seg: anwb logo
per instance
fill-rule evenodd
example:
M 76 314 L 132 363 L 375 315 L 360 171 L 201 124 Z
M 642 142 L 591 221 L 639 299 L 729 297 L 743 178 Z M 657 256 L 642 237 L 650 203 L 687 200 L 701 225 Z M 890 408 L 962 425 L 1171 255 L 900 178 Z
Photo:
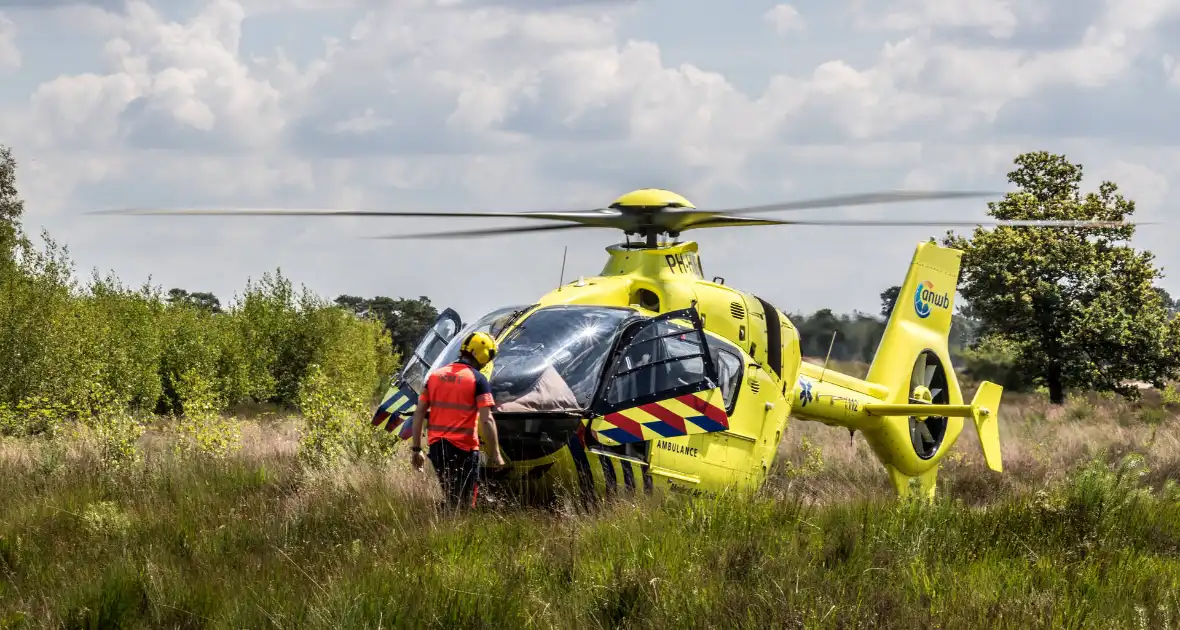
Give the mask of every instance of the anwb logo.
M 933 284 L 929 281 L 923 281 L 918 286 L 914 294 L 914 309 L 919 318 L 926 318 L 932 313 L 932 307 L 938 307 L 944 309 L 949 308 L 950 302 L 949 294 L 945 293 L 939 294 L 934 292 Z

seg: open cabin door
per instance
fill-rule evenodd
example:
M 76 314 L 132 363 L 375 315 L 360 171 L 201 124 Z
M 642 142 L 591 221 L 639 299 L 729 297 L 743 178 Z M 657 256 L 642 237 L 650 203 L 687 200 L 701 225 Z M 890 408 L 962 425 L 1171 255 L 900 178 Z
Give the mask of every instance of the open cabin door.
M 460 316 L 453 309 L 447 308 L 439 314 L 431 328 L 427 330 L 410 356 L 405 358 L 403 368 L 394 380 L 374 414 L 371 422 L 374 427 L 384 425 L 386 431 L 396 431 L 399 439 L 408 439 L 412 428 L 412 415 L 425 380 L 434 362 L 450 342 L 461 330 L 462 324 Z
M 638 323 L 624 335 L 591 410 L 593 415 L 588 426 L 590 437 L 609 448 L 600 454 L 647 462 L 649 458 L 631 453 L 627 445 L 658 439 L 728 430 L 729 425 L 716 367 L 711 357 L 699 315 L 694 307 L 670 312 Z

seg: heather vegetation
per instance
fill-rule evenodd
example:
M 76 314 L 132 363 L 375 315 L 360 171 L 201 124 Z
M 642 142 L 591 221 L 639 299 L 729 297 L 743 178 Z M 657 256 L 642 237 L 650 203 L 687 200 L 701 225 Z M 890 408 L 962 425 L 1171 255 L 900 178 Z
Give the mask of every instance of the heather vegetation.
M 124 473 L 110 474 L 96 448 L 79 443 L 10 442 L 0 450 L 0 627 L 13 628 L 518 628 L 788 627 L 793 628 L 1168 628 L 1180 620 L 1180 427 L 1174 407 L 1152 397 L 1135 403 L 1097 397 L 1051 406 L 1044 395 L 1030 394 L 1007 401 L 1003 423 L 1005 474 L 988 472 L 969 433 L 940 477 L 940 497 L 933 505 L 899 504 L 864 440 L 827 427 L 793 423 L 767 490 L 755 498 L 623 500 L 592 513 L 509 509 L 461 516 L 434 513 L 437 487 L 429 474 L 415 474 L 405 458 L 349 462 L 329 472 L 309 476 L 299 458 L 303 421 L 295 416 L 242 421 L 240 448 L 219 458 L 178 456 L 162 433 L 146 440 L 142 460 Z
M 125 286 L 113 275 L 92 274 L 81 282 L 66 250 L 45 234 L 38 248 L 23 230 L 14 159 L 0 151 L 0 628 L 677 627 L 1068 627 L 1171 627 L 1180 621 L 1180 394 L 1170 386 L 1180 364 L 1175 301 L 1156 285 L 1151 259 L 1128 248 L 1126 229 L 1093 237 L 1067 232 L 1032 247 L 1019 230 L 947 239 L 963 249 L 967 305 L 957 312 L 950 344 L 967 399 L 982 378 L 1008 387 L 1001 416 L 1005 473 L 989 472 L 968 429 L 946 461 L 935 503 L 896 503 L 887 477 L 861 437 L 823 426 L 792 423 L 768 486 L 755 497 L 626 499 L 590 513 L 509 509 L 460 516 L 435 513 L 433 477 L 414 473 L 386 435 L 366 423 L 375 398 L 437 312 L 427 299 L 341 296 L 331 301 L 298 288 L 277 269 L 226 300 L 202 291 Z M 1049 154 L 1029 154 L 1010 178 L 1025 188 L 991 210 L 1003 218 L 1128 217 L 1134 208 L 1109 186 L 1085 198 L 1076 191 L 1080 168 Z M 863 377 L 899 292 L 883 290 L 878 314 L 794 314 L 809 359 Z M 1127 380 L 1154 382 L 1145 395 Z M 1022 275 L 1031 264 L 1044 272 L 1037 279 Z

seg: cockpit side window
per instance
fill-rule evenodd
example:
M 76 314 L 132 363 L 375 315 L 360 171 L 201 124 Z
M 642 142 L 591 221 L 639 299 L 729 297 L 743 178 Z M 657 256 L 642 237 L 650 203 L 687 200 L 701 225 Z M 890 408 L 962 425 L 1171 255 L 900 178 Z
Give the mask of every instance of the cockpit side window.
M 707 338 L 711 356 L 718 372 L 719 383 L 724 399 L 727 413 L 732 413 L 736 403 L 736 398 L 741 388 L 743 362 L 739 355 L 731 349 L 726 347 L 724 343 L 712 338 Z
M 448 346 L 456 342 L 455 337 L 461 325 L 459 314 L 452 309 L 445 309 L 437 318 L 431 329 L 427 330 L 410 356 L 406 358 L 405 366 L 398 378 L 414 392 L 419 392 L 431 367 Z

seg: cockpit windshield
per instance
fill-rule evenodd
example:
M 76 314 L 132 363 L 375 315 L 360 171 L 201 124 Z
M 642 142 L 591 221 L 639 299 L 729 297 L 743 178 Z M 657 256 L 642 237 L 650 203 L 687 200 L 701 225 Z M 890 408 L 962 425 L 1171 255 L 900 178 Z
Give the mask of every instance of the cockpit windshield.
M 458 360 L 463 339 L 473 332 L 486 332 L 494 338 L 499 336 L 510 322 L 520 313 L 529 307 L 524 305 L 517 305 L 495 310 L 485 315 L 473 323 L 463 328 L 446 346 L 429 368 L 434 370 Z
M 585 409 L 592 401 L 611 348 L 624 323 L 637 313 L 628 309 L 596 306 L 565 305 L 541 308 L 531 314 L 499 344 L 490 381 L 497 410 L 503 412 L 571 412 Z
M 401 380 L 415 392 L 420 393 L 427 374 L 431 371 L 459 359 L 459 347 L 466 336 L 475 331 L 487 332 L 494 337 L 498 336 L 514 317 L 529 307 L 522 305 L 517 305 L 495 310 L 485 315 L 475 322 L 456 332 L 458 316 L 448 317 L 446 311 L 425 335 L 411 356 L 407 358 L 405 370 L 401 375 Z

